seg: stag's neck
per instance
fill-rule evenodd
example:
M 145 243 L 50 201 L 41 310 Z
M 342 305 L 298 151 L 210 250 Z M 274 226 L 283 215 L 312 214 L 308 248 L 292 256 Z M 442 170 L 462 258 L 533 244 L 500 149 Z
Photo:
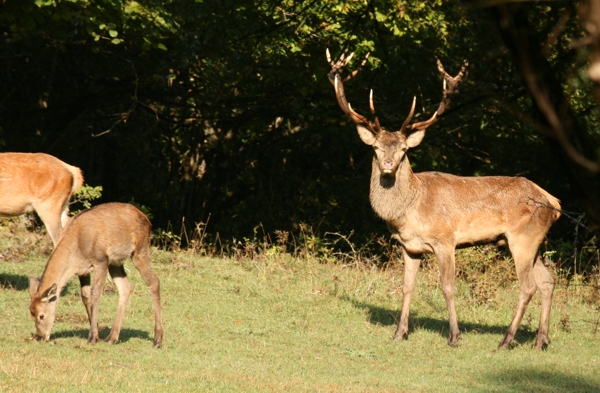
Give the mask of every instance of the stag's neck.
M 409 161 L 407 157 L 402 160 L 394 176 L 384 176 L 380 169 L 376 159 L 374 156 L 372 166 L 372 170 L 370 190 L 370 198 L 371 204 L 375 212 L 386 222 L 402 220 L 407 211 L 415 202 L 420 192 L 420 182 L 411 169 Z

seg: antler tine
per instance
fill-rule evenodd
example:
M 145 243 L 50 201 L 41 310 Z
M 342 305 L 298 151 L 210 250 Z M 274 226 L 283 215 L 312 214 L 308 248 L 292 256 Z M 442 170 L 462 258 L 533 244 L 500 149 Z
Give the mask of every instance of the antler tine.
M 354 122 L 368 126 L 369 128 L 373 128 L 371 123 L 368 119 L 354 111 L 349 104 L 346 99 L 344 90 L 343 85 L 338 74 L 336 74 L 335 77 L 334 86 L 338 103 L 342 110 L 348 115 L 349 115 Z
M 326 56 L 328 61 L 331 66 L 331 70 L 327 77 L 334 86 L 338 103 L 343 111 L 356 123 L 365 126 L 375 133 L 379 132 L 381 128 L 380 127 L 377 118 L 375 123 L 373 123 L 363 116 L 354 111 L 346 100 L 343 82 L 349 80 L 357 74 L 360 69 L 366 62 L 368 55 L 362 63 L 360 67 L 343 80 L 340 74 L 341 71 L 348 63 L 353 56 L 353 53 L 346 57 L 345 54 L 347 50 L 343 53 L 337 61 L 332 60 L 329 50 L 326 50 Z
M 371 88 L 369 99 L 370 107 L 372 114 L 375 114 L 375 110 L 373 96 L 373 91 Z M 374 123 L 377 132 L 381 132 L 382 130 L 380 123 L 377 116 L 375 116 Z
M 408 125 L 412 119 L 416 106 L 416 95 L 413 99 L 412 105 L 409 114 L 403 124 L 400 130 L 400 132 L 402 132 L 406 130 L 408 128 L 410 128 L 410 126 Z
M 437 121 L 440 115 L 442 115 L 450 102 L 448 95 L 458 94 L 458 84 L 463 81 L 467 74 L 468 61 L 464 60 L 463 64 L 459 73 L 455 77 L 451 77 L 445 70 L 440 60 L 438 58 L 437 63 L 438 70 L 443 78 L 443 96 L 438 108 L 431 118 L 425 121 L 412 124 L 406 126 L 406 129 L 413 130 L 422 130 L 427 128 Z
M 451 102 L 447 95 L 458 94 L 458 88 L 459 83 L 463 81 L 463 79 L 467 74 L 468 61 L 464 60 L 460 71 L 455 77 L 451 77 L 445 70 L 440 60 L 438 58 L 437 63 L 438 70 L 443 78 L 443 97 L 442 101 L 439 106 L 437 112 L 438 116 L 443 114 L 447 106 Z
M 355 70 L 347 76 L 344 80 L 344 82 L 346 82 L 353 78 L 362 68 L 366 63 L 370 55 L 370 51 L 365 57 L 361 63 L 357 68 L 356 70 Z M 353 52 L 348 59 L 349 60 L 354 54 Z

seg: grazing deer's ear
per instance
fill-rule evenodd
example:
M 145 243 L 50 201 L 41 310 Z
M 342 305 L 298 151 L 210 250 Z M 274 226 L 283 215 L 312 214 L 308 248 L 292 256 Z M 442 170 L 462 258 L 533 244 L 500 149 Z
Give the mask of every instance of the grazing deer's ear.
M 50 302 L 52 302 L 57 300 L 57 285 L 53 284 L 49 289 L 45 291 L 41 298 L 41 302 L 45 303 Z
M 30 296 L 32 297 L 36 294 L 39 287 L 39 280 L 36 278 L 32 276 L 29 276 L 29 284 Z
M 359 136 L 364 143 L 371 146 L 375 144 L 376 140 L 375 134 L 368 128 L 367 128 L 360 124 L 357 124 L 357 128 Z
M 414 132 L 407 136 L 406 142 L 409 148 L 411 148 L 415 147 L 419 145 L 423 139 L 425 134 L 425 130 L 420 130 L 415 132 Z

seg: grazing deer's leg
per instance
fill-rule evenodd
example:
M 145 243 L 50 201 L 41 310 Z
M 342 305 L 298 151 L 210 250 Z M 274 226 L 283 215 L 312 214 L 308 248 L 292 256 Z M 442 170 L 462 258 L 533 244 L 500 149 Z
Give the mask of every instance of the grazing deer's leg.
M 99 304 L 107 274 L 106 261 L 102 264 L 94 266 L 94 281 L 91 292 L 91 296 L 92 302 L 91 307 L 90 330 L 88 342 L 94 344 L 99 338 L 98 314 Z
M 415 284 L 416 278 L 421 260 L 419 256 L 412 254 L 407 251 L 402 247 L 405 268 L 404 269 L 403 300 L 400 320 L 393 338 L 395 340 L 406 338 L 408 331 L 408 324 L 410 305 L 412 294 Z
M 87 317 L 88 315 L 88 320 L 91 320 L 91 278 L 89 274 L 85 275 L 79 276 L 80 288 L 80 293 L 81 299 L 86 309 Z
M 116 316 L 110 333 L 106 340 L 109 343 L 113 343 L 118 340 L 125 312 L 131 293 L 131 285 L 127 277 L 123 265 L 109 265 L 108 270 L 119 292 L 119 301 Z
M 160 281 L 152 269 L 149 254 L 148 256 L 147 245 L 144 249 L 138 250 L 134 253 L 132 260 L 135 266 L 138 270 L 144 281 L 148 287 L 152 297 L 154 313 L 155 313 L 155 324 L 154 347 L 159 349 L 162 345 L 163 332 L 160 299 Z
M 502 349 L 508 349 L 513 342 L 516 332 L 529 303 L 536 291 L 537 287 L 533 272 L 533 265 L 540 242 L 537 242 L 527 236 L 523 236 L 513 239 L 507 236 L 508 244 L 514 260 L 520 287 L 520 296 L 516 312 L 510 325 L 504 337 L 499 346 Z
M 458 341 L 461 337 L 458 325 L 454 301 L 455 277 L 455 257 L 453 248 L 445 247 L 434 250 L 438 261 L 438 265 L 440 273 L 442 289 L 447 305 L 449 317 L 449 321 L 450 329 L 448 345 L 454 347 L 458 347 Z
M 535 345 L 535 349 L 543 349 L 545 345 L 549 344 L 548 334 L 549 328 L 549 322 L 554 284 L 554 278 L 544 265 L 542 259 L 538 253 L 533 269 L 533 273 L 536 284 L 540 291 L 542 300 L 540 321 L 537 340 Z

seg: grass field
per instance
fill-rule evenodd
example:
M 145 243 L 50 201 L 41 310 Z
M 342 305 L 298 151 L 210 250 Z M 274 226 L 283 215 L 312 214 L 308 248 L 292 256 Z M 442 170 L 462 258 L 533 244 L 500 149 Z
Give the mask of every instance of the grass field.
M 0 318 L 4 333 L 0 337 L 0 392 L 38 391 L 111 392 L 187 391 L 280 392 L 584 392 L 600 391 L 600 334 L 596 334 L 600 314 L 588 288 L 560 285 L 556 289 L 550 329 L 551 344 L 545 352 L 532 351 L 539 317 L 539 294 L 535 297 L 523 321 L 514 350 L 495 351 L 511 319 L 519 295 L 516 282 L 499 289 L 485 302 L 473 295 L 473 286 L 461 280 L 457 286 L 456 301 L 462 336 L 459 348 L 447 347 L 448 316 L 434 266 L 421 270 L 411 312 L 411 334 L 406 342 L 391 341 L 401 304 L 401 268 L 380 269 L 319 262 L 309 259 L 296 259 L 284 254 L 241 260 L 199 257 L 185 252 L 152 251 L 154 268 L 161 281 L 165 336 L 162 350 L 152 349 L 153 317 L 150 294 L 130 262 L 125 264 L 134 288 L 119 342 L 111 346 L 103 342 L 87 345 L 88 324 L 75 277 L 65 289 L 57 307 L 57 318 L 50 343 L 30 340 L 35 327 L 28 314 L 29 297 L 27 275 L 40 276 L 48 256 L 17 246 L 28 242 L 0 231 Z M 113 320 L 118 297 L 112 284 L 108 282 L 100 306 L 101 337 L 106 337 Z

